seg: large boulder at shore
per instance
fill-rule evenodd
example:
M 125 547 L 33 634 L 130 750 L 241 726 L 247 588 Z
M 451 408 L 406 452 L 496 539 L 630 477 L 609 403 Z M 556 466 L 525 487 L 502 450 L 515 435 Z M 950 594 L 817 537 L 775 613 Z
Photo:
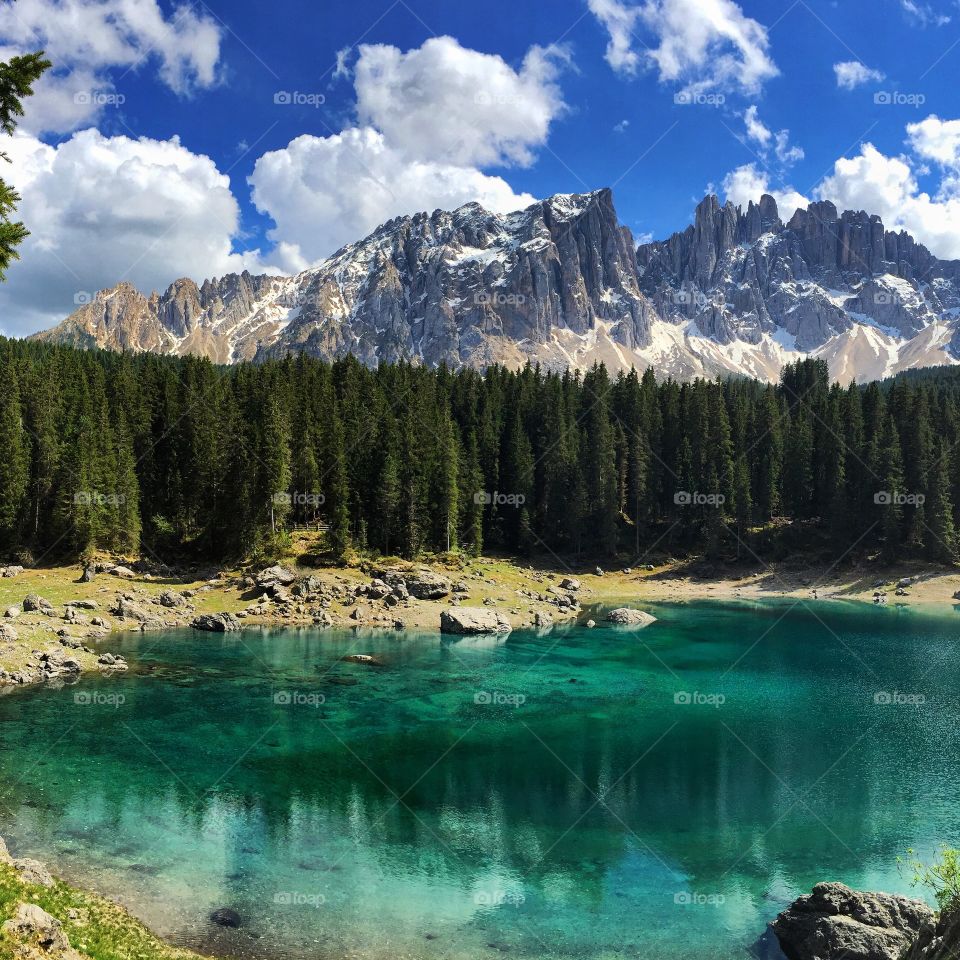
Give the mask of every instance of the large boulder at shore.
M 811 894 L 802 896 L 778 916 L 771 926 L 787 960 L 897 960 L 917 939 L 923 929 L 932 926 L 934 918 L 932 910 L 919 900 L 883 893 L 859 892 L 839 883 L 820 883 L 815 886 Z
M 441 633 L 462 635 L 483 634 L 502 634 L 511 632 L 511 626 L 509 620 L 502 614 L 493 609 L 461 607 L 443 611 L 441 615 Z
M 935 924 L 931 923 L 924 926 L 916 940 L 903 956 L 901 960 L 956 960 L 960 955 L 960 904 L 955 904 L 943 911 Z
M 656 618 L 650 614 L 643 611 L 630 608 L 619 608 L 609 612 L 605 618 L 606 621 L 614 624 L 640 627 L 644 627 L 656 622 Z
M 192 627 L 197 630 L 212 632 L 224 632 L 237 631 L 241 629 L 241 622 L 232 613 L 208 613 L 196 617 L 192 622 Z
M 23 882 L 46 887 L 53 887 L 55 881 L 45 865 L 33 859 L 24 858 L 12 860 L 12 864 L 19 874 Z

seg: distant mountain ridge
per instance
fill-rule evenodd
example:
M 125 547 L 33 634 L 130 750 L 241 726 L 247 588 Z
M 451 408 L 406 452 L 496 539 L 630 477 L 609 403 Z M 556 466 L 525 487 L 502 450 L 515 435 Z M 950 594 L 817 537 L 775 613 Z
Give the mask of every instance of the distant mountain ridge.
M 329 359 L 351 354 L 367 365 L 401 360 L 454 367 L 537 362 L 549 368 L 586 368 L 601 360 L 614 369 L 650 367 L 678 378 L 735 373 L 775 379 L 785 362 L 811 355 L 824 357 L 837 379 L 876 379 L 910 368 L 960 362 L 960 261 L 940 261 L 905 232 L 886 231 L 879 217 L 862 212 L 839 212 L 831 202 L 815 202 L 783 224 L 774 198 L 766 195 L 743 210 L 709 195 L 697 207 L 693 224 L 665 240 L 635 246 L 631 232 L 618 221 L 610 189 L 585 194 L 559 195 L 512 214 L 496 215 L 473 202 L 454 210 L 397 218 L 295 277 L 232 275 L 198 284 L 181 278 L 164 293 L 145 296 L 126 283 L 101 292 L 55 328 L 36 335 L 41 340 L 112 349 L 202 355 L 224 364 L 301 352 Z

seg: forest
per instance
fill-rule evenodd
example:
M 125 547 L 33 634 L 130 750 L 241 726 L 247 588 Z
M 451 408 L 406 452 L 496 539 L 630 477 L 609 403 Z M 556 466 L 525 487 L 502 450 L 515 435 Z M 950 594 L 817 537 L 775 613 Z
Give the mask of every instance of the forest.
M 960 378 L 944 370 L 846 389 L 831 383 L 824 363 L 809 359 L 786 368 L 778 385 L 738 378 L 684 383 L 633 372 L 612 377 L 601 365 L 582 374 L 492 368 L 484 373 L 399 365 L 369 369 L 350 358 L 330 364 L 301 355 L 259 365 L 216 366 L 205 360 L 78 350 L 26 341 L 0 340 L 0 549 L 39 564 L 106 551 L 174 560 L 235 560 L 274 553 L 298 527 L 321 528 L 332 560 L 361 552 L 408 557 L 454 550 L 585 560 L 615 558 L 636 564 L 666 553 L 742 559 L 807 549 L 825 550 L 838 561 L 873 554 L 889 560 L 912 556 L 950 564 L 956 560 L 960 500 Z

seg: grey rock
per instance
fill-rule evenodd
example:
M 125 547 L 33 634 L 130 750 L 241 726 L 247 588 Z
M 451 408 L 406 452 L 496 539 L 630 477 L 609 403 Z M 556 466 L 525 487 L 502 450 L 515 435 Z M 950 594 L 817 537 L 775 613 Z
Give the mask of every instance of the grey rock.
M 48 612 L 53 609 L 52 604 L 47 600 L 37 595 L 28 595 L 24 600 L 22 606 L 23 610 L 29 612 L 40 612 L 38 611 Z
M 811 894 L 800 897 L 772 923 L 772 928 L 788 960 L 895 960 L 913 944 L 922 930 L 933 921 L 933 911 L 920 901 L 882 893 L 857 892 L 840 883 L 822 883 L 815 886 Z
M 644 627 L 656 622 L 656 618 L 646 612 L 629 608 L 619 608 L 608 613 L 604 619 L 608 622 L 620 625 L 626 625 L 640 627 Z
M 3 931 L 6 936 L 18 943 L 37 950 L 43 956 L 56 956 L 70 950 L 70 944 L 60 922 L 36 904 L 21 903 L 17 907 L 15 913 L 3 926 Z
M 569 592 L 575 592 L 581 590 L 581 582 L 575 578 L 568 577 L 561 580 L 559 585 L 560 589 Z
M 915 941 L 902 956 L 901 960 L 956 960 L 960 955 L 960 904 L 955 903 L 943 911 L 937 919 L 923 924 Z
M 197 630 L 212 632 L 228 632 L 240 630 L 241 626 L 240 621 L 231 613 L 215 613 L 213 614 L 203 614 L 197 617 L 192 621 L 191 626 Z
M 403 588 L 403 593 L 422 600 L 434 600 L 443 598 L 452 592 L 452 583 L 449 578 L 425 569 L 414 570 L 390 569 L 382 572 L 381 579 L 387 584 L 394 588 Z
M 21 879 L 26 883 L 49 887 L 54 886 L 55 881 L 45 866 L 38 861 L 29 858 L 13 859 L 13 865 L 19 874 Z
M 509 620 L 502 614 L 494 610 L 480 608 L 459 607 L 452 609 L 445 610 L 441 613 L 440 624 L 442 633 L 463 635 L 478 634 L 503 634 L 511 632 L 511 626 Z

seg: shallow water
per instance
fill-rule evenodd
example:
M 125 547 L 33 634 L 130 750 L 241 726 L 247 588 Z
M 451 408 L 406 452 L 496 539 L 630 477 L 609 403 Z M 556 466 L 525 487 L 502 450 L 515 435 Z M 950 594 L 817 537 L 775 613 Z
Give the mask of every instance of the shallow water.
M 16 853 L 37 855 L 71 877 L 121 899 L 163 936 L 202 950 L 257 956 L 389 958 L 646 958 L 714 960 L 743 956 L 781 908 L 820 879 L 910 893 L 896 861 L 910 846 L 927 855 L 940 843 L 960 841 L 959 617 L 848 605 L 770 603 L 658 605 L 658 623 L 643 631 L 574 627 L 514 634 L 504 641 L 442 639 L 436 634 L 282 631 L 223 636 L 182 632 L 110 639 L 135 666 L 131 675 L 0 697 L 0 830 Z M 225 905 L 242 914 L 240 930 L 222 930 L 207 921 L 212 910 Z M 382 667 L 343 662 L 349 653 L 376 654 Z

